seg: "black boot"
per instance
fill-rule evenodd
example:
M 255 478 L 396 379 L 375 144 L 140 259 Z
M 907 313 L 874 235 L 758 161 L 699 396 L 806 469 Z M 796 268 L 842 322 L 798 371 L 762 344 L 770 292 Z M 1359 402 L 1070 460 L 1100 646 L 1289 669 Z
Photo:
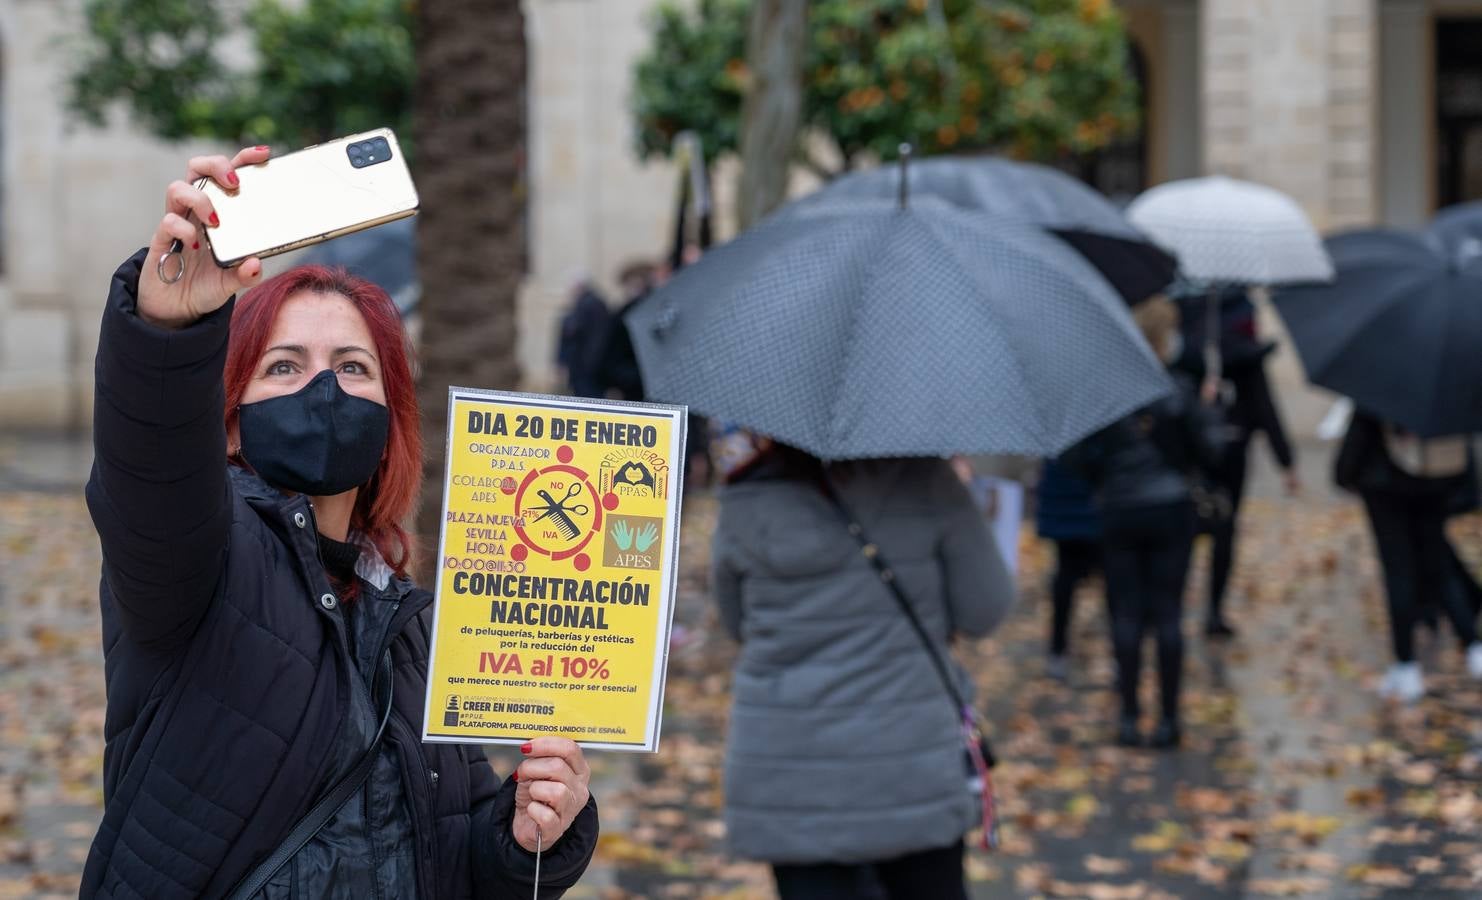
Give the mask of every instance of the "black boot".
M 1154 748 L 1161 749 L 1171 749 L 1179 746 L 1181 739 L 1180 729 L 1176 719 L 1165 718 L 1160 721 L 1154 732 L 1151 743 Z
M 1212 639 L 1223 640 L 1235 638 L 1236 631 L 1221 619 L 1210 619 L 1205 626 L 1205 635 Z
M 1126 747 L 1137 747 L 1142 745 L 1142 738 L 1138 728 L 1137 718 L 1135 715 L 1123 714 L 1120 719 L 1118 731 L 1117 744 Z

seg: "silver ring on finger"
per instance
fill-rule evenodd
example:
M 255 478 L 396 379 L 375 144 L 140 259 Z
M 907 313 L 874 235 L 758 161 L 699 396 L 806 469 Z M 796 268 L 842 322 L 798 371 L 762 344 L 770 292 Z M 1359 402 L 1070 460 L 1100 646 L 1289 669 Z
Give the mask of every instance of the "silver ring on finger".
M 182 280 L 185 270 L 185 262 L 183 254 L 183 241 L 177 238 L 172 243 L 170 249 L 160 255 L 157 262 L 156 271 L 161 282 L 168 285 L 172 285 Z

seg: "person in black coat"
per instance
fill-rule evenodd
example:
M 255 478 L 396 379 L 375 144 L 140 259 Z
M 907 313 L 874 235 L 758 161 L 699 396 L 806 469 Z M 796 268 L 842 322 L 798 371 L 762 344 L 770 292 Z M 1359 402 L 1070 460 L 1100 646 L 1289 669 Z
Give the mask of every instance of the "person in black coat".
M 1466 654 L 1470 675 L 1482 680 L 1482 643 L 1478 642 L 1475 612 L 1462 579 L 1470 574 L 1456 571 L 1457 560 L 1445 533 L 1445 521 L 1475 475 L 1464 436 L 1422 440 L 1364 411 L 1355 411 L 1334 464 L 1334 481 L 1338 486 L 1358 494 L 1365 506 L 1383 569 L 1395 661 L 1379 688 L 1383 695 L 1406 702 L 1416 701 L 1425 693 L 1424 678 L 1414 649 L 1414 629 L 1428 606 L 1438 607 L 1447 615 Z
M 588 280 L 583 279 L 574 287 L 571 308 L 562 316 L 556 361 L 566 374 L 567 387 L 575 397 L 603 398 L 603 387 L 598 375 L 598 368 L 608 340 L 612 314 L 602 296 Z
M 538 840 L 545 848 L 539 897 L 559 897 L 584 871 L 595 848 L 599 824 L 583 751 L 571 740 L 541 736 L 521 747 L 526 757 L 501 785 L 480 748 L 421 742 L 433 597 L 406 577 L 411 545 L 400 525 L 414 504 L 423 464 L 409 342 L 386 292 L 341 270 L 301 266 L 231 299 L 261 278 L 260 259 L 218 269 L 201 232 L 220 221 L 198 178 L 235 188 L 237 168 L 267 161 L 267 147 L 191 160 L 187 176 L 166 189 L 166 213 L 148 246 L 117 269 L 104 312 L 96 363 L 95 462 L 85 493 L 104 553 L 100 593 L 107 685 L 104 815 L 85 865 L 79 896 L 168 900 L 203 897 L 463 900 L 533 896 Z M 178 240 L 184 277 L 168 284 L 156 266 Z
M 1301 491 L 1295 456 L 1284 427 L 1263 365 L 1276 345 L 1259 340 L 1255 307 L 1242 286 L 1223 290 L 1219 298 L 1218 345 L 1222 363 L 1222 382 L 1204 398 L 1217 404 L 1224 424 L 1224 448 L 1219 464 L 1210 474 L 1211 487 L 1224 499 L 1200 524 L 1212 536 L 1205 627 L 1206 635 L 1216 638 L 1231 638 L 1235 633 L 1224 617 L 1224 602 L 1234 561 L 1240 509 L 1246 483 L 1250 445 L 1257 434 L 1262 434 L 1282 473 L 1288 495 Z M 1198 295 L 1180 300 L 1184 344 L 1174 367 L 1203 383 L 1206 379 L 1204 352 L 1208 329 L 1206 296 Z
M 595 387 L 600 392 L 598 396 L 632 402 L 643 402 L 646 395 L 633 343 L 624 320 L 628 314 L 654 290 L 657 278 L 654 266 L 648 263 L 636 262 L 625 266 L 619 277 L 623 299 L 621 305 L 608 321 L 600 352 L 593 372 Z
M 1151 742 L 1157 747 L 1174 747 L 1180 742 L 1179 705 L 1183 652 L 1181 624 L 1183 592 L 1195 533 L 1195 505 L 1190 473 L 1213 470 L 1220 458 L 1217 417 L 1198 398 L 1192 382 L 1179 376 L 1176 393 L 1101 430 L 1065 453 L 1062 462 L 1091 481 L 1102 518 L 1104 567 L 1113 632 L 1121 710 L 1118 741 L 1126 746 L 1140 743 L 1138 686 L 1143 638 L 1151 630 L 1157 643 L 1161 717 Z M 1133 313 L 1149 342 L 1166 361 L 1176 350 L 1177 310 L 1169 300 L 1157 298 L 1140 304 Z
M 1068 647 L 1075 592 L 1078 586 L 1102 568 L 1102 526 L 1094 504 L 1092 486 L 1058 462 L 1051 460 L 1046 462 L 1038 489 L 1036 517 L 1038 536 L 1056 542 L 1056 568 L 1051 581 L 1052 608 L 1046 674 L 1057 680 L 1066 680 L 1069 674 Z

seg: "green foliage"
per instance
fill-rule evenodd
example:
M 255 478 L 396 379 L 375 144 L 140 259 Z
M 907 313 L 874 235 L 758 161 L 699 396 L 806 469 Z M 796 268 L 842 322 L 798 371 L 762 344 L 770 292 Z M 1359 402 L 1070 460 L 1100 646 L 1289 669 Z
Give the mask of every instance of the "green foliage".
M 805 125 L 834 139 L 847 162 L 866 152 L 890 160 L 903 140 L 924 154 L 992 149 L 1024 158 L 1050 159 L 1097 150 L 1129 131 L 1137 121 L 1137 88 L 1131 78 L 1122 16 L 1108 0 L 817 0 L 809 5 L 809 43 L 805 77 Z M 637 63 L 633 106 L 639 152 L 646 155 L 667 153 L 674 133 L 689 128 L 700 134 L 709 158 L 739 148 L 738 130 L 747 74 L 744 58 L 749 0 L 702 0 L 691 14 L 674 4 L 663 5 L 652 20 L 652 49 Z
M 121 100 L 131 115 L 149 130 L 165 138 L 206 137 L 239 143 L 274 142 L 293 148 L 384 125 L 395 128 L 404 144 L 410 137 L 411 98 L 415 74 L 411 0 L 308 0 L 300 9 L 279 0 L 253 0 L 239 21 L 228 19 L 224 0 L 88 0 L 84 10 L 88 33 L 77 53 L 82 60 L 70 79 L 69 108 L 84 121 L 100 125 L 110 107 Z M 222 62 L 222 45 L 239 31 L 249 36 L 253 60 L 246 71 L 233 70 Z
M 693 130 L 700 136 L 707 160 L 738 149 L 744 85 L 744 45 L 751 0 L 698 0 L 694 16 L 672 0 L 667 0 L 656 9 L 651 24 L 654 38 L 650 51 L 636 62 L 633 101 L 640 149 L 644 155 L 667 153 L 675 135 L 684 130 Z

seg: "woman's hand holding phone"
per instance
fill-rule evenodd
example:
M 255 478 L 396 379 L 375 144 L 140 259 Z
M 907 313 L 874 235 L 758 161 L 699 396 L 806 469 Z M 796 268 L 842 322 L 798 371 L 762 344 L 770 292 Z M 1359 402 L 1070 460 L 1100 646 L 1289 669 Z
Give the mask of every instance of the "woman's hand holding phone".
M 194 184 L 201 178 L 210 178 L 228 192 L 237 189 L 236 168 L 265 162 L 271 154 L 266 145 L 241 150 L 232 160 L 224 156 L 199 156 L 190 161 L 185 180 L 173 182 L 166 190 L 166 212 L 149 244 L 149 254 L 139 284 L 137 314 L 155 326 L 180 329 L 224 305 L 231 296 L 259 281 L 262 273 L 262 261 L 254 256 L 235 268 L 224 269 L 217 266 L 199 230 L 220 223 L 210 198 Z M 182 278 L 170 285 L 154 274 L 155 264 L 178 239 L 181 243 Z

